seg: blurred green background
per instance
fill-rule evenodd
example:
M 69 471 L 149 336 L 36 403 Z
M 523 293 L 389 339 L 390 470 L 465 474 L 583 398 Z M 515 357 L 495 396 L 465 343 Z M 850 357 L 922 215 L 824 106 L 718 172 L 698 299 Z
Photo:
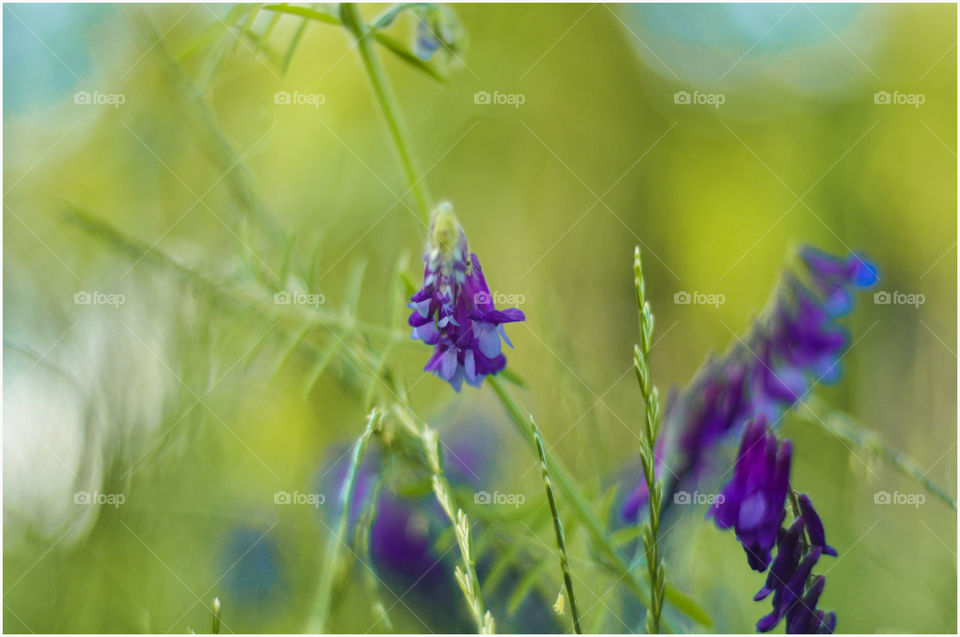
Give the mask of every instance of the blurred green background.
M 544 506 L 531 453 L 511 429 L 488 386 L 454 396 L 445 382 L 422 374 L 428 348 L 407 339 L 395 281 L 398 258 L 415 281 L 425 235 L 352 39 L 338 26 L 309 22 L 284 73 L 283 60 L 303 21 L 285 14 L 259 42 L 274 13 L 222 5 L 4 5 L 4 629 L 8 632 L 180 632 L 209 630 L 211 599 L 223 599 L 225 632 L 302 631 L 322 564 L 329 512 L 273 505 L 273 493 L 311 490 L 324 466 L 363 431 L 367 385 L 361 370 L 335 358 L 313 384 L 317 353 L 296 345 L 298 336 L 322 345 L 369 323 L 399 336 L 388 357 L 419 412 L 446 434 L 460 421 L 498 431 L 498 484 L 530 495 L 526 507 Z M 636 328 L 631 266 L 633 245 L 641 245 L 658 334 L 652 364 L 660 390 L 685 385 L 710 352 L 722 351 L 751 324 L 797 245 L 809 243 L 838 254 L 861 248 L 880 266 L 882 291 L 924 295 L 921 306 L 876 304 L 864 294 L 847 323 L 855 343 L 844 359 L 844 380 L 816 395 L 877 432 L 953 495 L 957 481 L 956 7 L 951 5 L 453 5 L 465 46 L 440 83 L 379 46 L 434 199 L 452 201 L 494 292 L 522 296 L 527 322 L 510 326 L 509 368 L 527 381 L 519 397 L 587 492 L 599 493 L 619 467 L 635 460 L 642 410 L 630 363 Z M 921 487 L 798 418 L 789 417 L 783 429 L 795 442 L 794 482 L 812 495 L 841 558 L 830 562 L 822 608 L 837 610 L 840 632 L 955 632 L 957 514 L 930 496 L 921 507 L 875 505 L 875 492 L 923 493 Z M 749 632 L 767 606 L 750 601 L 764 577 L 748 570 L 734 537 L 703 520 L 704 506 L 669 533 L 667 578 L 707 607 L 719 632 Z M 336 325 L 333 330 L 250 311 L 254 299 L 269 299 L 267 281 L 295 268 L 298 263 Z M 596 630 L 622 631 L 611 581 L 584 576 L 586 619 Z M 372 623 L 360 582 L 348 577 L 331 629 L 362 632 Z M 104 221 L 131 240 L 126 244 L 63 215 L 70 209 Z M 121 506 L 74 504 L 77 491 L 125 495 Z M 138 258 L 136 245 L 155 247 L 195 273 L 185 276 L 152 257 Z M 675 293 L 723 294 L 722 305 L 676 304 Z M 423 630 L 402 605 L 393 610 L 396 630 Z M 481 93 L 522 96 L 522 105 L 476 103 Z M 411 43 L 414 23 L 406 18 L 390 28 L 397 42 Z M 256 219 L 258 209 L 293 241 L 290 250 Z M 75 302 L 77 292 L 101 293 L 89 305 Z M 281 91 L 314 103 L 277 103 Z M 574 563 L 590 558 L 585 546 L 574 543 Z M 368 19 L 386 6 L 363 6 Z

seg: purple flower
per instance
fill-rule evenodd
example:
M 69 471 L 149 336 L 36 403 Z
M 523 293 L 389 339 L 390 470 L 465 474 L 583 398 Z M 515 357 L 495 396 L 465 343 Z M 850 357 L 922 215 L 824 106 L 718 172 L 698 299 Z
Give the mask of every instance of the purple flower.
M 824 554 L 836 557 L 837 553 L 835 549 L 826 544 L 824 528 L 822 523 L 809 498 L 806 494 L 799 495 L 799 505 L 801 513 L 801 518 L 803 519 L 811 545 L 821 547 Z
M 773 611 L 757 622 L 757 630 L 764 633 L 771 630 L 786 616 L 788 633 L 832 633 L 836 624 L 836 615 L 832 612 L 825 613 L 815 607 L 826 583 L 823 576 L 815 577 L 809 587 L 812 569 L 823 554 L 836 556 L 836 551 L 825 544 L 822 524 L 807 495 L 801 494 L 798 499 L 801 513 L 787 531 L 781 529 L 777 544 L 777 554 L 773 561 L 765 584 L 753 599 L 758 602 L 773 593 Z
M 852 291 L 866 289 L 877 281 L 877 269 L 858 252 L 840 259 L 810 247 L 800 250 L 799 267 L 786 274 L 766 313 L 755 322 L 747 336 L 738 342 L 722 357 L 709 359 L 685 390 L 671 400 L 665 413 L 664 432 L 673 439 L 668 455 L 672 475 L 678 477 L 672 488 L 683 488 L 681 481 L 696 482 L 709 467 L 709 455 L 720 441 L 740 430 L 749 419 L 761 414 L 775 427 L 785 412 L 806 396 L 817 383 L 833 383 L 841 378 L 840 359 L 849 341 L 849 336 L 836 320 L 852 308 Z
M 793 610 L 794 606 L 802 601 L 806 582 L 821 554 L 821 548 L 815 547 L 797 563 L 787 565 L 793 568 L 786 569 L 786 578 L 779 578 L 774 590 L 773 611 L 759 620 L 756 627 L 759 632 L 767 632 L 773 629 L 788 612 Z
M 512 347 L 503 327 L 504 323 L 526 320 L 524 313 L 517 309 L 496 310 L 476 254 L 469 254 L 465 235 L 449 204 L 441 204 L 432 216 L 430 245 L 424 257 L 426 263 L 423 286 L 412 298 L 409 306 L 413 311 L 409 319 L 413 338 L 435 347 L 434 354 L 424 368 L 447 381 L 459 392 L 465 379 L 469 385 L 479 386 L 486 375 L 499 373 L 506 367 L 506 358 L 501 352 L 501 338 Z
M 791 458 L 791 442 L 779 443 L 776 437 L 768 428 L 764 416 L 758 416 L 745 427 L 734 471 L 733 479 L 728 483 L 707 514 L 713 517 L 718 527 L 724 529 L 734 527 L 738 539 L 744 547 L 750 567 L 758 571 L 764 571 L 770 564 L 772 550 L 776 542 L 779 530 L 784 519 Z

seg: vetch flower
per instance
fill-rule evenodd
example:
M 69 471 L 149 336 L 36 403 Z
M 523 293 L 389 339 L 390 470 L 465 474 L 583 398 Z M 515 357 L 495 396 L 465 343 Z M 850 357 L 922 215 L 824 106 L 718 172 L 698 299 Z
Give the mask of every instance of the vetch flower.
M 836 556 L 836 551 L 825 543 L 823 526 L 807 495 L 801 493 L 798 498 L 800 513 L 788 530 L 780 530 L 777 546 L 777 554 L 773 561 L 765 584 L 755 596 L 754 601 L 763 600 L 773 592 L 773 611 L 757 622 L 757 630 L 764 633 L 771 630 L 786 616 L 788 633 L 832 633 L 836 624 L 836 615 L 832 611 L 825 613 L 815 607 L 825 586 L 825 579 L 822 575 L 811 578 L 812 569 L 822 555 Z
M 469 385 L 479 386 L 486 375 L 499 373 L 506 367 L 506 358 L 501 352 L 501 338 L 512 348 L 502 324 L 525 320 L 525 314 L 518 309 L 496 310 L 476 254 L 468 253 L 466 237 L 449 203 L 443 203 L 432 214 L 429 245 L 424 258 L 426 264 L 423 287 L 412 297 L 409 306 L 413 311 L 409 319 L 413 338 L 435 347 L 434 353 L 424 369 L 436 374 L 459 392 L 465 379 Z
M 786 573 L 788 579 L 779 579 L 774 589 L 773 606 L 773 611 L 759 620 L 757 624 L 757 631 L 766 632 L 774 628 L 784 616 L 788 614 L 801 599 L 804 595 L 805 585 L 813 569 L 821 554 L 821 548 L 815 547 Z
M 746 552 L 750 567 L 758 571 L 764 571 L 770 565 L 771 553 L 786 513 L 785 509 L 791 458 L 791 443 L 787 441 L 779 443 L 776 437 L 768 428 L 764 416 L 758 416 L 745 427 L 732 479 L 723 490 L 707 514 L 722 529 L 735 528 L 737 537 Z
M 674 438 L 668 459 L 672 475 L 679 476 L 672 488 L 689 488 L 679 484 L 682 480 L 695 482 L 709 467 L 709 454 L 721 440 L 739 431 L 748 420 L 761 413 L 775 427 L 785 412 L 806 396 L 817 383 L 831 384 L 838 381 L 842 374 L 840 359 L 849 343 L 849 335 L 837 321 L 852 308 L 854 291 L 866 289 L 877 282 L 877 268 L 861 254 L 855 252 L 842 259 L 807 246 L 799 251 L 798 266 L 786 273 L 768 308 L 753 325 L 745 338 L 738 341 L 724 356 L 708 360 L 685 390 L 670 401 L 665 417 L 665 432 Z
M 810 542 L 812 546 L 817 546 L 823 549 L 823 553 L 830 556 L 837 556 L 836 550 L 832 547 L 826 544 L 824 528 L 822 522 L 814 508 L 809 498 L 806 494 L 801 494 L 798 499 L 801 516 L 804 522 Z

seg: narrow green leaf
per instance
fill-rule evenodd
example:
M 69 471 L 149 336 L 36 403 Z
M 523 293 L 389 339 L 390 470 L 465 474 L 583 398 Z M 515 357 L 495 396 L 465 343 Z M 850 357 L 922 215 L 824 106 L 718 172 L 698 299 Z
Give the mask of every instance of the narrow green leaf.
M 553 556 L 549 556 L 538 559 L 534 566 L 528 569 L 523 575 L 518 582 L 508 601 L 508 614 L 513 615 L 543 574 L 546 568 L 550 566 L 553 561 Z
M 338 26 L 342 24 L 339 18 L 332 14 L 310 8 L 295 6 L 284 4 L 268 4 L 262 8 L 267 11 L 282 13 L 299 16 L 304 18 Z
M 305 400 L 309 396 L 320 377 L 341 346 L 342 342 L 341 338 L 331 338 L 329 343 L 318 358 L 308 374 L 304 383 L 302 392 Z

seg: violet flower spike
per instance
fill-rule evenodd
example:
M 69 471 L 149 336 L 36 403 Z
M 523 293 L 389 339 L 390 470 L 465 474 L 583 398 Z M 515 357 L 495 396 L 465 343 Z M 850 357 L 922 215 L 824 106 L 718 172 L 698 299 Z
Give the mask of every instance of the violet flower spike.
M 746 425 L 736 463 L 733 477 L 706 515 L 713 517 L 718 527 L 723 529 L 735 527 L 737 538 L 743 546 L 751 569 L 763 572 L 771 563 L 771 553 L 786 513 L 785 507 L 789 476 L 792 447 L 789 441 L 779 443 L 775 436 L 768 428 L 764 416 L 758 416 Z
M 458 393 L 464 381 L 478 388 L 486 375 L 498 373 L 506 367 L 506 358 L 501 352 L 501 338 L 512 348 L 512 344 L 506 334 L 502 324 L 526 320 L 524 313 L 518 309 L 496 310 L 477 256 L 469 252 L 466 237 L 449 203 L 442 203 L 434 212 L 431 219 L 430 238 L 424 260 L 426 264 L 423 287 L 412 297 L 408 305 L 413 311 L 409 319 L 412 330 L 411 337 L 435 347 L 434 354 L 424 368 L 451 384 Z
M 818 383 L 829 384 L 840 380 L 842 373 L 840 358 L 851 340 L 837 319 L 851 310 L 854 291 L 862 291 L 874 285 L 878 278 L 877 269 L 862 253 L 854 252 L 845 257 L 837 257 L 806 246 L 799 253 L 799 265 L 786 273 L 768 311 L 754 323 L 746 337 L 721 356 L 707 361 L 688 386 L 669 402 L 664 419 L 664 430 L 674 438 L 667 453 L 668 465 L 676 479 L 670 488 L 692 490 L 699 479 L 709 472 L 711 453 L 726 437 L 739 434 L 746 421 L 762 413 L 773 426 Z

